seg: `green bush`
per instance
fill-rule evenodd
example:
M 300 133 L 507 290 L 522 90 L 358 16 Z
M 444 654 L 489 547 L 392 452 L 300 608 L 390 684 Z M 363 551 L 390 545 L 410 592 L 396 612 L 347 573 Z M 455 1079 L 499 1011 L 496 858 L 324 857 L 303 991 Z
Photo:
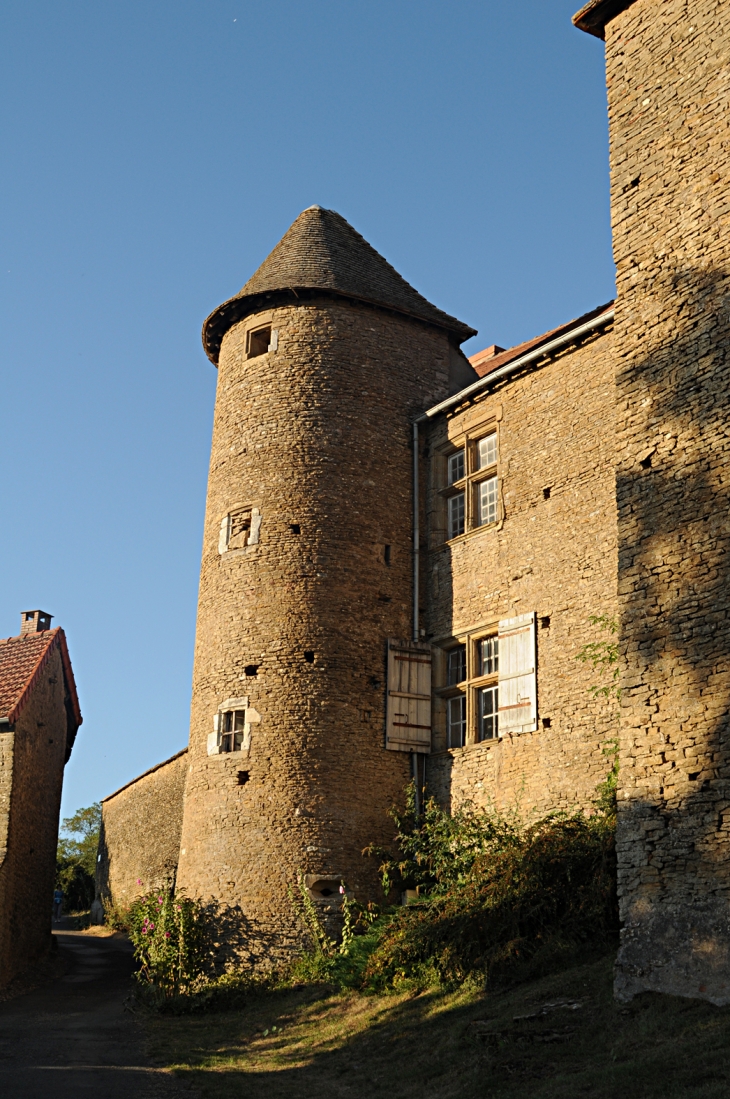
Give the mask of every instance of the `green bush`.
M 172 884 L 136 899 L 130 906 L 127 917 L 128 932 L 134 947 L 135 957 L 140 964 L 136 979 L 163 1000 L 191 993 L 199 989 L 212 974 L 213 960 L 213 945 L 210 921 L 202 903 L 173 892 Z
M 419 900 L 394 911 L 365 966 L 364 983 L 371 987 L 390 987 L 410 981 L 419 984 L 460 982 L 472 976 L 492 982 L 544 971 L 571 957 L 608 949 L 615 940 L 618 924 L 615 885 L 615 815 L 611 810 L 586 814 L 554 814 L 526 827 L 515 818 L 465 806 L 451 817 L 430 799 L 421 818 L 415 815 L 415 792 L 410 788 L 405 813 L 395 813 L 399 854 L 385 856 L 381 865 L 384 887 L 390 889 L 397 874 L 402 884 L 419 887 Z

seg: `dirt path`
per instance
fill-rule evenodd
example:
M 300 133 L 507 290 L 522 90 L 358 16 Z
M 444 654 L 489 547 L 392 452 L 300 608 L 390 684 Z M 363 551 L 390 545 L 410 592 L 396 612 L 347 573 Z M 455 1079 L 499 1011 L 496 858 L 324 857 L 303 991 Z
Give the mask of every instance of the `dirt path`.
M 32 991 L 0 1005 L 0 1096 L 4 1099 L 77 1099 L 86 1095 L 104 1099 L 193 1099 L 194 1093 L 166 1073 L 153 1066 L 144 1051 L 142 1027 L 122 1005 L 129 992 L 132 969 L 131 947 L 121 936 L 110 938 L 91 937 L 79 932 L 56 932 L 60 949 L 67 957 L 70 965 L 65 975 Z

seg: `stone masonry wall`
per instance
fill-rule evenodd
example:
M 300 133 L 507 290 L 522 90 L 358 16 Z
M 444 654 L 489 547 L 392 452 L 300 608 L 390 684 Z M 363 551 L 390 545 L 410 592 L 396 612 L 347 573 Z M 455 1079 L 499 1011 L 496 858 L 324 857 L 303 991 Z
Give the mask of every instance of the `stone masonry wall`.
M 388 843 L 393 829 L 386 810 L 400 798 L 409 776 L 410 755 L 384 749 L 386 639 L 411 636 L 411 420 L 425 408 L 448 395 L 449 343 L 443 331 L 375 308 L 324 298 L 259 313 L 236 325 L 224 338 L 219 372 L 200 586 L 191 721 L 190 757 L 178 883 L 192 894 L 212 897 L 233 914 L 241 933 L 240 951 L 266 966 L 300 942 L 303 934 L 286 890 L 301 871 L 311 883 L 343 879 L 361 898 L 379 895 L 375 861 L 361 857 L 368 842 Z M 257 715 L 248 750 L 220 755 L 206 754 L 218 706 L 237 696 Z M 259 542 L 219 554 L 221 519 L 238 505 L 260 509 Z M 253 359 L 245 358 L 246 331 L 268 322 L 278 330 L 278 348 Z
M 0 895 L 0 987 L 9 983 L 25 966 L 45 954 L 51 944 L 52 895 L 54 886 L 59 816 L 67 733 L 64 700 L 64 675 L 60 652 L 57 647 L 51 654 L 12 733 L 3 734 L 0 750 Z M 3 858 L 3 832 L 6 828 L 7 839 Z
M 187 767 L 187 748 L 149 771 L 102 801 L 102 820 L 96 878 L 96 893 L 103 903 L 124 906 L 146 891 L 162 885 L 175 876 L 179 854 L 184 790 Z
M 446 679 L 437 652 L 476 631 L 497 626 L 499 620 L 530 612 L 537 614 L 537 731 L 446 751 L 445 714 L 434 705 L 434 751 L 427 763 L 427 787 L 444 805 L 454 807 L 466 801 L 503 810 L 516 808 L 526 819 L 556 809 L 590 808 L 610 765 L 602 749 L 617 734 L 616 704 L 592 697 L 590 686 L 602 681 L 590 667 L 576 659 L 585 643 L 610 637 L 588 621 L 591 615 L 616 615 L 616 538 L 614 458 L 614 378 L 612 333 L 606 331 L 514 380 L 507 379 L 447 419 L 442 415 L 429 432 L 430 471 L 428 527 L 432 538 L 425 579 L 428 586 L 427 630 L 434 645 L 434 683 L 436 698 Z M 444 447 L 462 446 L 465 431 L 482 434 L 498 430 L 501 517 L 495 526 L 479 527 L 446 543 L 441 498 L 445 469 Z
M 730 236 L 730 6 L 721 0 L 638 0 L 606 27 L 606 48 L 610 125 L 612 214 L 618 293 L 616 310 L 619 591 L 623 684 L 618 848 L 621 911 L 625 926 L 617 969 L 616 995 L 625 1000 L 645 988 L 730 1003 L 730 752 L 728 718 L 730 687 L 730 435 L 728 408 L 730 389 Z

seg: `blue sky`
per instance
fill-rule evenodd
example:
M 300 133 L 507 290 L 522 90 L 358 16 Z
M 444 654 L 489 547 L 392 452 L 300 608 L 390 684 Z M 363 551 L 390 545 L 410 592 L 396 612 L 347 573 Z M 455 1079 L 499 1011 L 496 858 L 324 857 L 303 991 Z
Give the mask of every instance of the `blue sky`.
M 5 0 L 0 11 L 0 137 L 5 155 L 1 220 L 0 495 L 5 534 L 0 543 L 0 637 L 18 633 L 20 610 L 41 607 L 66 629 L 85 720 L 65 776 L 64 815 L 105 795 L 186 744 L 197 586 L 216 372 L 200 349 L 200 325 L 210 310 L 239 289 L 303 208 L 315 203 L 338 210 L 429 300 L 480 330 L 467 354 L 490 344 L 513 345 L 608 300 L 613 294 L 608 198 L 607 134 L 602 43 L 573 29 L 569 19 L 579 0 L 524 0 L 518 7 L 500 0 L 309 0 L 154 0 Z

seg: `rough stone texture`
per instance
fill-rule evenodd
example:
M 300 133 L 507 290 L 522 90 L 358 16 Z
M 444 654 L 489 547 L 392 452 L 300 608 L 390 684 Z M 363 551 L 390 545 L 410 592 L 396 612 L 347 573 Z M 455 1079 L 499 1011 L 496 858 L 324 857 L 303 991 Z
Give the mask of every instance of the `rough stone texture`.
M 238 910 L 248 953 L 265 964 L 279 957 L 302 938 L 286 889 L 299 873 L 329 880 L 343 879 L 361 898 L 377 895 L 376 866 L 360 854 L 368 842 L 389 842 L 392 830 L 386 810 L 400 798 L 409 776 L 410 755 L 384 750 L 386 639 L 411 636 L 411 419 L 449 394 L 450 343 L 444 330 L 361 304 L 324 298 L 258 313 L 229 330 L 222 343 L 208 491 L 195 654 L 189 765 L 178 881 L 190 894 L 214 897 L 221 906 Z M 214 717 L 223 700 L 244 695 L 260 716 L 248 751 L 212 756 L 206 753 Z M 219 555 L 221 518 L 238 506 L 260 508 L 259 543 Z M 278 330 L 278 349 L 252 359 L 245 358 L 245 329 L 269 323 Z M 239 786 L 237 773 L 246 770 L 250 780 Z
M 0 734 L 0 987 L 6 985 L 27 965 L 40 957 L 50 948 L 52 903 L 62 782 L 68 735 L 63 660 L 57 644 L 52 649 L 12 730 Z
M 575 659 L 583 646 L 604 636 L 588 622 L 591 615 L 616 615 L 616 538 L 614 458 L 614 369 L 612 333 L 603 332 L 516 377 L 504 379 L 448 417 L 441 415 L 428 433 L 430 465 L 428 516 L 430 552 L 424 578 L 428 603 L 425 625 L 437 649 L 483 626 L 497 627 L 498 620 L 530 612 L 537 614 L 537 677 L 538 731 L 446 751 L 445 719 L 435 703 L 434 752 L 427 761 L 427 787 L 444 805 L 454 807 L 466 800 L 503 809 L 516 808 L 526 818 L 555 809 L 591 808 L 597 784 L 604 780 L 609 766 L 602 749 L 616 734 L 615 704 L 593 698 L 589 687 L 598 680 L 591 667 Z M 498 430 L 501 519 L 495 526 L 477 528 L 445 544 L 439 491 L 443 486 L 444 461 L 439 462 L 440 447 L 462 445 L 466 433 L 476 436 Z M 439 687 L 437 659 L 434 686 Z
M 615 331 L 617 354 L 617 481 L 621 646 L 624 664 L 618 845 L 621 911 L 625 926 L 617 967 L 616 994 L 625 1000 L 646 988 L 730 1003 L 730 874 L 730 768 L 728 730 L 730 620 L 728 613 L 730 546 L 728 395 L 730 391 L 728 237 L 730 218 L 730 7 L 721 0 L 638 0 L 606 26 L 613 232 L 618 284 Z
M 96 875 L 96 893 L 104 905 L 127 905 L 137 896 L 174 878 L 179 854 L 184 789 L 187 767 L 187 748 L 141 776 L 102 801 L 102 819 Z

